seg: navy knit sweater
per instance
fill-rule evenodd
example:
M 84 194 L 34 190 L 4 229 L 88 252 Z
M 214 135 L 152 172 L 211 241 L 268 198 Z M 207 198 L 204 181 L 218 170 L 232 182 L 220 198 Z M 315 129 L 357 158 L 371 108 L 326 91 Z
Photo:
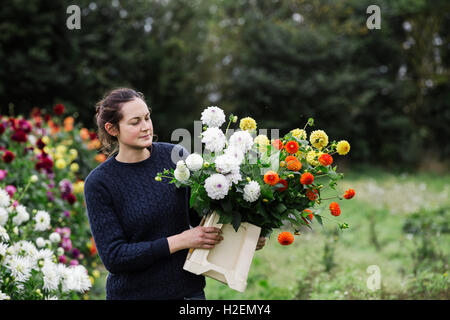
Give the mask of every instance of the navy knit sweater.
M 142 161 L 131 163 L 120 162 L 115 159 L 116 153 L 89 173 L 85 180 L 84 190 L 86 207 L 92 234 L 100 257 L 109 273 L 106 286 L 106 299 L 180 299 L 203 289 L 205 285 L 204 276 L 193 274 L 182 269 L 188 250 L 186 249 L 170 254 L 167 237 L 180 233 L 199 224 L 200 218 L 189 206 L 189 188 L 178 188 L 164 179 L 161 183 L 154 180 L 157 173 L 176 166 L 171 157 L 172 149 L 178 145 L 162 142 L 152 142 L 150 157 Z M 173 151 L 183 150 L 178 154 L 184 158 L 188 155 L 186 149 L 182 148 Z

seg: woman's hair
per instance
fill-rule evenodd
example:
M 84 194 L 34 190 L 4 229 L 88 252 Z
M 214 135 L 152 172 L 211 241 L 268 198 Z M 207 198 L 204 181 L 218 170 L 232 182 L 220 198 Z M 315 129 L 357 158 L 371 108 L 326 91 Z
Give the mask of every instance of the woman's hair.
M 101 143 L 100 152 L 105 154 L 109 158 L 116 152 L 119 150 L 119 145 L 117 137 L 111 135 L 106 131 L 105 126 L 107 122 L 111 123 L 117 130 L 119 133 L 119 123 L 123 116 L 121 110 L 124 103 L 131 101 L 137 98 L 144 100 L 144 95 L 141 93 L 129 88 L 118 88 L 106 93 L 102 100 L 96 103 L 96 114 L 94 120 L 97 126 L 97 134 L 98 138 Z

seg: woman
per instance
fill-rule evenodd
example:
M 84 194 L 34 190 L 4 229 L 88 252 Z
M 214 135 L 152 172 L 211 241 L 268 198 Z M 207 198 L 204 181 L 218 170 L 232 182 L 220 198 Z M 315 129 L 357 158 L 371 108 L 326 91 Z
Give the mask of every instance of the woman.
M 182 269 L 189 248 L 198 248 L 211 249 L 223 239 L 218 228 L 197 226 L 190 229 L 190 225 L 198 225 L 200 220 L 197 214 L 188 208 L 189 190 L 185 188 L 177 188 L 172 184 L 156 182 L 154 178 L 157 173 L 169 168 L 175 168 L 176 164 L 171 160 L 172 148 L 180 148 L 185 159 L 187 151 L 178 145 L 162 142 L 153 142 L 153 128 L 149 110 L 141 94 L 131 89 L 123 88 L 111 91 L 97 105 L 95 118 L 102 147 L 108 154 L 108 159 L 91 171 L 85 180 L 84 194 L 89 222 L 99 255 L 109 273 L 106 286 L 106 299 L 205 299 L 204 292 L 205 281 L 204 276 L 191 273 Z M 263 248 L 265 239 L 261 237 L 257 249 Z

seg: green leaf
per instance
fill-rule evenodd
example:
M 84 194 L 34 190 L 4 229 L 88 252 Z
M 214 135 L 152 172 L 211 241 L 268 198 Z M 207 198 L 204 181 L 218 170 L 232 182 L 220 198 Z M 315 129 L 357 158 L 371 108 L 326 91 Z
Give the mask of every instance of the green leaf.
M 323 222 L 321 216 L 319 215 L 314 215 L 314 216 L 317 220 L 319 223 L 319 224 L 323 226 Z
M 225 213 L 231 213 L 232 211 L 232 204 L 229 198 L 226 198 L 221 201 L 220 200 L 220 204 Z
M 279 203 L 275 208 L 276 212 L 280 214 L 281 215 L 285 210 L 286 212 L 287 208 L 283 203 Z
M 233 213 L 232 224 L 236 232 L 237 232 L 241 223 L 241 214 L 237 211 L 233 211 Z

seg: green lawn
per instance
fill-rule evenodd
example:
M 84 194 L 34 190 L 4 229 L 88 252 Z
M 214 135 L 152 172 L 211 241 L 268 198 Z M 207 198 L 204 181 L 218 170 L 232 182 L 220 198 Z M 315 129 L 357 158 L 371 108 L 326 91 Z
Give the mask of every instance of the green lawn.
M 448 269 L 448 258 L 450 254 L 450 233 L 440 233 L 427 240 L 434 245 L 434 251 L 440 252 L 440 257 L 430 255 L 424 264 L 415 268 L 412 254 L 417 253 L 420 242 L 417 235 L 408 234 L 402 231 L 405 221 L 417 210 L 426 215 L 431 208 L 449 207 L 450 175 L 440 175 L 423 173 L 415 174 L 391 174 L 374 168 L 345 173 L 344 179 L 340 181 L 338 190 L 342 191 L 350 187 L 355 189 L 356 195 L 352 200 L 338 200 L 342 212 L 338 219 L 349 224 L 350 228 L 334 235 L 336 225 L 332 220 L 324 219 L 324 228 L 313 222 L 314 231 L 296 236 L 293 244 L 289 246 L 280 246 L 276 238 L 280 230 L 275 230 L 264 249 L 256 252 L 249 274 L 247 288 L 244 293 L 237 292 L 214 280 L 207 278 L 206 295 L 208 299 L 429 299 L 450 299 Z M 371 274 L 366 271 L 371 264 L 379 267 L 381 278 L 381 286 L 379 290 L 370 290 L 367 285 L 367 281 Z M 326 242 L 329 248 L 325 264 L 324 257 Z M 335 265 L 328 272 L 324 270 L 332 261 Z M 332 191 L 328 195 L 335 195 Z M 445 217 L 449 218 L 449 211 Z

